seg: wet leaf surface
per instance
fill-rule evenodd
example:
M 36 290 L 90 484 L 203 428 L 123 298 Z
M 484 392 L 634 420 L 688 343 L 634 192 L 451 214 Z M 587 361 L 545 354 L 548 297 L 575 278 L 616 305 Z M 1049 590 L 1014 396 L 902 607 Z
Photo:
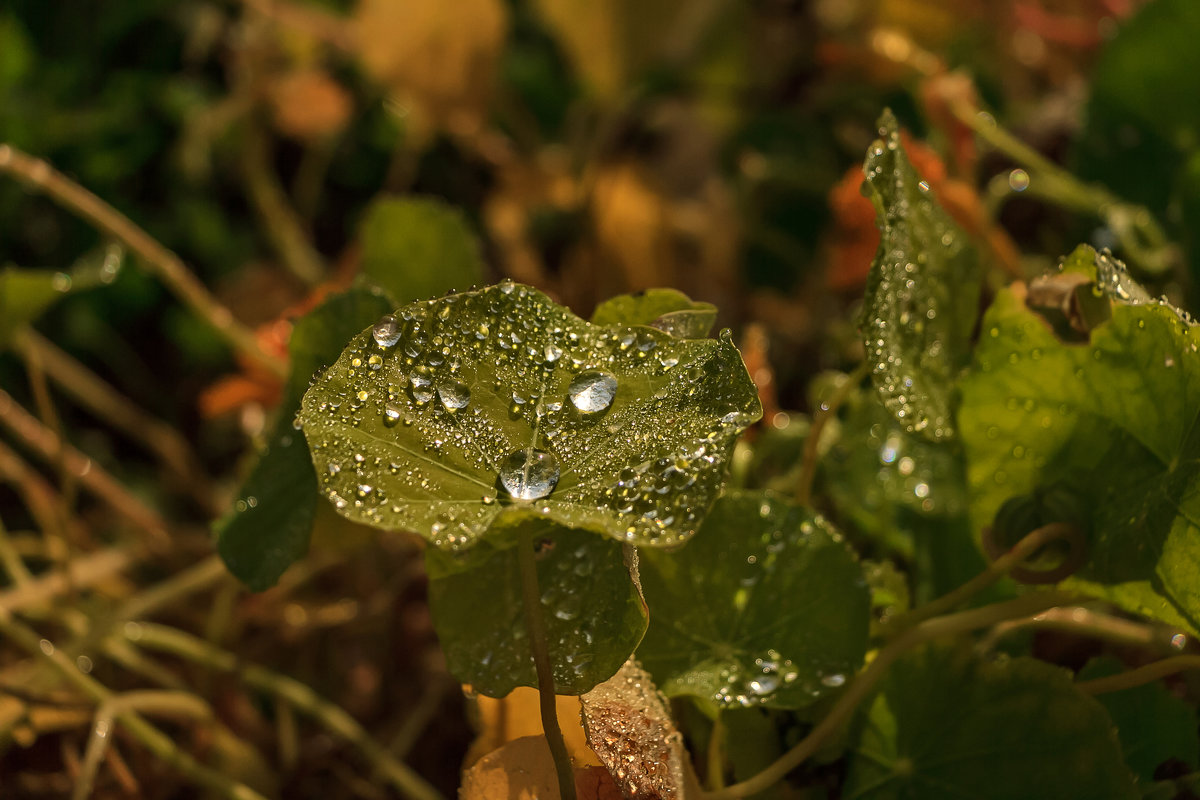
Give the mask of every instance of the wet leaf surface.
M 583 721 L 589 744 L 628 800 L 674 800 L 685 796 L 684 776 L 687 760 L 683 739 L 670 715 L 665 698 L 659 693 L 650 676 L 635 660 L 629 659 L 613 677 L 597 686 L 582 697 Z
M 230 571 L 256 592 L 272 586 L 289 566 L 307 552 L 319 495 L 311 458 L 302 436 L 294 425 L 294 417 L 312 375 L 336 359 L 343 341 L 389 309 L 393 303 L 381 293 L 361 286 L 331 297 L 295 323 L 289 344 L 291 371 L 274 429 L 266 447 L 241 487 L 233 511 L 217 524 L 218 550 Z
M 497 525 L 486 540 L 459 556 L 429 548 L 426 553 L 431 611 L 451 673 L 483 694 L 499 698 L 518 686 L 538 686 L 526 627 L 516 546 L 501 548 L 524 534 L 533 536 L 538 545 L 537 564 L 543 616 L 557 693 L 581 694 L 615 673 L 640 641 L 648 623 L 645 606 L 629 575 L 619 543 L 587 531 L 573 530 L 535 518 Z
M 827 522 L 810 511 L 775 497 L 758 493 L 736 493 L 721 497 L 694 540 L 677 553 L 641 552 L 641 581 L 652 612 L 650 630 L 636 654 L 668 696 L 692 695 L 719 706 L 764 705 L 781 708 L 803 708 L 844 684 L 863 661 L 870 613 L 869 593 L 856 557 Z
M 967 648 L 926 647 L 913 652 L 892 666 L 874 699 L 862 707 L 852 737 L 853 743 L 843 797 L 858 800 L 958 800 L 968 797 L 984 800 L 1130 800 L 1137 797 L 1133 777 L 1122 761 L 1114 727 L 1102 705 L 1073 686 L 1065 670 L 1026 657 L 987 662 L 977 660 Z
M 567 526 L 586 529 L 641 546 L 666 546 L 689 538 L 719 491 L 734 437 L 762 413 L 754 387 L 730 338 L 683 341 L 646 327 L 598 327 L 580 319 L 535 290 L 508 282 L 493 287 L 406 306 L 352 339 L 338 362 L 319 377 L 304 398 L 301 417 L 323 491 L 343 515 L 380 528 L 413 530 L 445 550 L 463 549 L 478 541 L 493 521 L 506 512 L 534 513 Z
M 1089 517 L 1087 564 L 1068 583 L 1106 597 L 1128 609 L 1196 630 L 1200 614 L 1200 424 L 1200 332 L 1169 306 L 1138 300 L 1126 277 L 1109 271 L 1112 265 L 1102 270 L 1101 282 L 1115 300 L 1111 319 L 1091 332 L 1089 344 L 1063 344 L 1011 289 L 1000 293 L 984 319 L 974 372 L 963 383 L 959 421 L 967 457 L 974 529 L 990 525 L 997 511 L 1008 498 L 1051 488 L 1071 494 Z
M 952 391 L 959 373 L 969 360 L 969 339 L 975 322 L 981 281 L 977 253 L 965 234 L 937 203 L 928 186 L 915 171 L 901 144 L 897 122 L 891 112 L 885 112 L 878 125 L 881 138 L 870 147 L 864 166 L 865 192 L 874 205 L 882 239 L 869 276 L 862 317 L 862 333 L 868 359 L 873 363 L 872 378 L 889 412 L 910 431 L 920 431 L 934 441 L 954 436 L 951 414 Z

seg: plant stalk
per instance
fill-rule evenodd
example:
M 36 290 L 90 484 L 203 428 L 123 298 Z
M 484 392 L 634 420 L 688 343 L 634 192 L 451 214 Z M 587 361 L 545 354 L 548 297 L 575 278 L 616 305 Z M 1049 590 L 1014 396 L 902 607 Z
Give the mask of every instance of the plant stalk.
M 548 644 L 542 614 L 535 556 L 535 543 L 532 534 L 525 534 L 517 546 L 526 626 L 538 679 L 539 703 L 543 728 L 554 761 L 562 800 L 576 800 L 574 773 L 564 739 L 558 722 L 552 669 L 548 649 Z
M 1075 686 L 1088 694 L 1100 694 L 1133 688 L 1185 670 L 1200 669 L 1200 655 L 1180 655 L 1163 659 L 1116 675 L 1079 682 Z
M 704 800 L 736 800 L 764 791 L 784 779 L 786 775 L 818 751 L 822 745 L 842 728 L 862 701 L 866 699 L 894 662 L 912 648 L 936 639 L 987 627 L 1011 619 L 1023 617 L 1070 601 L 1073 596 L 1058 592 L 1036 592 L 1013 600 L 928 620 L 909 629 L 881 649 L 869 666 L 852 681 L 824 719 L 797 745 L 756 776 L 718 791 L 705 793 Z

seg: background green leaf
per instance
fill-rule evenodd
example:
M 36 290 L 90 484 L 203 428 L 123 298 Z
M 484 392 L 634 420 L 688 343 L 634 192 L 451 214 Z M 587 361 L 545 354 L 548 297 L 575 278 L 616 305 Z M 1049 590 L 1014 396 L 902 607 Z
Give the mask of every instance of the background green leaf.
M 891 667 L 872 703 L 860 710 L 843 795 L 848 800 L 960 800 L 968 797 L 983 800 L 1126 800 L 1137 797 L 1133 777 L 1123 763 L 1114 728 L 1102 705 L 1073 686 L 1064 670 L 1026 657 L 986 662 L 976 659 L 967 647 L 955 649 L 927 646 L 908 655 Z
M 305 396 L 301 416 L 324 491 L 343 515 L 380 528 L 413 530 L 447 550 L 472 545 L 506 508 L 531 509 L 565 525 L 592 530 L 639 545 L 668 545 L 689 537 L 719 491 L 734 437 L 761 414 L 757 393 L 730 339 L 682 341 L 650 328 L 598 327 L 585 322 L 531 288 L 509 283 L 411 305 L 397 312 L 395 344 L 382 347 L 368 330 L 352 340 L 338 362 L 323 374 Z M 545 465 L 556 464 L 557 482 L 542 498 L 514 499 L 498 479 L 533 449 Z M 609 405 L 587 414 L 579 410 L 569 395 L 573 381 L 598 370 L 608 373 L 616 388 Z
M 360 230 L 362 253 L 362 272 L 368 279 L 385 289 L 400 304 L 431 297 L 453 290 L 464 290 L 482 282 L 484 270 L 477 239 L 459 210 L 437 199 L 381 196 L 369 205 Z
M 717 317 L 717 308 L 709 303 L 693 301 L 682 292 L 668 288 L 656 288 L 613 297 L 599 304 L 590 319 L 596 325 L 644 325 L 656 327 L 680 338 L 702 338 L 708 335 Z
M 6 345 L 19 328 L 34 321 L 51 305 L 66 294 L 112 283 L 117 277 L 124 264 L 124 250 L 118 246 L 110 245 L 92 250 L 76 261 L 68 272 L 7 266 L 0 270 L 0 346 Z
M 879 120 L 880 139 L 870 147 L 864 166 L 865 192 L 875 206 L 881 241 L 869 276 L 862 316 L 862 333 L 868 359 L 873 362 L 872 378 L 887 408 L 908 430 L 918 430 L 934 440 L 952 437 L 951 398 L 956 376 L 969 359 L 969 338 L 976 319 L 981 280 L 977 253 L 966 236 L 938 204 L 902 149 L 896 118 L 888 110 Z
M 1200 753 L 1200 740 L 1196 710 L 1180 698 L 1175 696 L 1159 681 L 1124 690 L 1099 694 L 1096 698 L 1105 708 L 1116 725 L 1125 762 L 1144 784 L 1150 784 L 1159 765 L 1170 759 L 1176 759 L 1195 771 Z M 1120 661 L 1110 656 L 1093 658 L 1076 674 L 1076 680 L 1083 681 L 1119 674 L 1125 669 Z
M 1098 592 L 1128 609 L 1196 630 L 1200 614 L 1200 430 L 1200 333 L 1166 305 L 1114 305 L 1111 320 L 1092 331 L 1089 344 L 1064 344 L 1011 290 L 1001 291 L 984 318 L 974 371 L 962 384 L 962 404 L 958 417 L 967 456 L 974 528 L 982 530 L 1007 498 L 1054 486 L 1073 494 L 1090 515 L 1090 540 L 1087 564 L 1072 581 L 1077 587 Z
M 217 523 L 218 551 L 231 572 L 256 592 L 272 586 L 289 566 L 307 552 L 319 493 L 310 455 L 293 420 L 312 375 L 336 359 L 344 342 L 393 307 L 392 301 L 379 290 L 357 287 L 333 296 L 295 322 L 289 345 L 291 372 L 269 442 L 242 485 L 233 511 Z
M 678 553 L 644 551 L 641 555 L 641 583 L 652 611 L 651 626 L 637 656 L 667 696 L 693 695 L 719 706 L 765 705 L 780 708 L 802 708 L 842 685 L 863 661 L 870 613 L 869 594 L 857 559 L 836 532 L 818 514 L 772 496 L 758 493 L 734 493 L 719 499 L 694 539 Z
M 480 693 L 501 698 L 518 686 L 538 686 L 525 623 L 517 546 L 502 548 L 493 541 L 531 535 L 539 544 L 537 562 L 542 609 L 557 693 L 581 694 L 615 674 L 640 641 L 648 623 L 645 605 L 632 581 L 618 542 L 540 519 L 521 519 L 464 553 L 474 567 L 463 570 L 456 556 L 433 548 L 426 549 L 426 564 L 430 579 L 429 597 L 434 622 L 451 673 Z

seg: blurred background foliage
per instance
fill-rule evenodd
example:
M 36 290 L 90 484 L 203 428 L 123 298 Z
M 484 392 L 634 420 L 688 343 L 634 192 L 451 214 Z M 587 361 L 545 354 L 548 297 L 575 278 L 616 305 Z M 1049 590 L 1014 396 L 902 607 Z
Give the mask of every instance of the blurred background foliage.
M 1002 275 L 1034 276 L 1080 241 L 1112 247 L 1138 265 L 1114 218 L 1033 183 L 1011 154 L 979 144 L 977 127 L 992 119 L 1047 158 L 1149 210 L 1171 241 L 1144 241 L 1152 284 L 1177 299 L 1193 291 L 1200 265 L 1200 6 L 1188 0 L 758 0 L 138 0 L 126 2 L 9 0 L 0 7 L 0 140 L 45 160 L 128 216 L 176 253 L 271 353 L 284 357 L 292 318 L 365 269 L 410 257 L 390 231 L 441 223 L 398 218 L 395 196 L 429 196 L 454 209 L 479 240 L 489 281 L 505 277 L 536 285 L 585 316 L 607 296 L 666 285 L 720 307 L 720 326 L 733 326 L 783 445 L 763 447 L 740 481 L 761 485 L 789 470 L 785 409 L 804 410 L 819 397 L 821 370 L 844 368 L 859 358 L 855 311 L 877 241 L 872 206 L 860 195 L 861 164 L 881 109 L 890 105 L 906 128 L 913 161 Z M 44 271 L 62 296 L 37 319 L 37 330 L 195 447 L 198 474 L 217 475 L 214 496 L 229 503 L 247 444 L 264 438 L 283 387 L 278 378 L 236 360 L 219 338 L 144 271 L 110 265 L 91 290 L 82 271 L 106 243 L 97 231 L 17 181 L 0 180 L 0 266 Z M 335 565 L 306 604 L 277 591 L 246 601 L 222 638 L 238 652 L 285 664 L 302 642 L 340 643 L 291 665 L 344 706 L 390 726 L 392 713 L 421 696 L 421 672 L 438 672 L 418 567 L 397 576 L 370 560 Z M 59 424 L 69 440 L 148 503 L 192 525 L 176 564 L 205 552 L 212 506 L 88 411 L 61 402 Z M 21 357 L 0 354 L 0 386 L 26 408 L 39 403 Z M 443 692 L 447 713 L 427 747 L 462 747 L 466 736 L 456 692 Z M 36 528 L 11 481 L 0 489 L 0 509 L 10 530 Z M 913 512 L 888 503 L 886 487 L 863 514 L 863 529 Z M 850 436 L 877 443 L 873 408 L 853 404 Z M 25 294 L 0 277 L 0 313 L 13 314 Z M 452 792 L 459 760 L 423 770 Z M 346 540 L 349 528 L 329 515 L 319 541 Z M 225 709 L 250 729 L 263 722 L 261 708 Z M 832 454 L 832 470 L 852 470 L 855 453 L 847 444 Z M 419 661 L 409 687 L 388 684 L 405 661 Z M 278 626 L 285 645 L 239 639 Z M 194 609 L 193 630 L 220 624 Z M 370 617 L 371 601 L 397 614 Z M 79 514 L 99 513 L 80 498 Z

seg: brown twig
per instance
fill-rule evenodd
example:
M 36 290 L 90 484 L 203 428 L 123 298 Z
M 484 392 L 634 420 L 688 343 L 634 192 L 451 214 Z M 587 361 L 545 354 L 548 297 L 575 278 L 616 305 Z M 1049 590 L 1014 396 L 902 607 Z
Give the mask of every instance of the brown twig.
M 35 158 L 7 144 L 0 144 L 0 173 L 7 173 L 43 192 L 53 200 L 124 244 L 189 308 L 205 321 L 232 347 L 280 377 L 286 377 L 285 364 L 262 350 L 253 332 L 237 321 L 229 310 L 214 298 L 177 255 L 169 250 L 129 219 L 90 191 L 71 180 L 43 160 Z
M 112 509 L 144 531 L 155 544 L 162 545 L 169 540 L 164 520 L 158 513 L 149 508 L 91 459 L 65 443 L 16 402 L 8 393 L 0 388 L 0 425 L 7 429 L 41 457 L 51 463 L 60 455 L 72 474 L 78 477 L 83 487 L 108 504 Z
M 179 478 L 179 483 L 202 508 L 213 514 L 219 513 L 210 482 L 188 443 L 173 427 L 153 417 L 117 391 L 106 381 L 32 329 L 28 328 L 16 335 L 13 343 L 18 353 L 29 359 L 36 359 L 44 369 L 48 377 L 61 387 L 82 406 L 126 435 L 160 459 L 165 466 Z

